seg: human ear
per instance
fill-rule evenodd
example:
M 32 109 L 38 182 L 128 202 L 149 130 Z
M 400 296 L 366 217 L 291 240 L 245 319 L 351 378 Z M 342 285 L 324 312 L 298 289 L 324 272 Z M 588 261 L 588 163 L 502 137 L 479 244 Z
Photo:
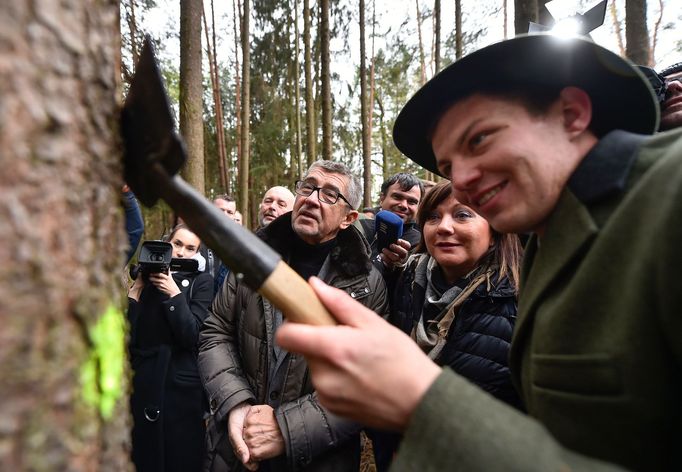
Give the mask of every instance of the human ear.
M 340 229 L 345 229 L 355 222 L 359 215 L 359 212 L 355 210 L 350 210 L 346 215 L 340 224 Z
M 589 95 L 582 89 L 575 87 L 567 87 L 561 90 L 559 98 L 561 106 L 564 127 L 571 137 L 577 137 L 589 128 L 592 118 L 592 104 Z

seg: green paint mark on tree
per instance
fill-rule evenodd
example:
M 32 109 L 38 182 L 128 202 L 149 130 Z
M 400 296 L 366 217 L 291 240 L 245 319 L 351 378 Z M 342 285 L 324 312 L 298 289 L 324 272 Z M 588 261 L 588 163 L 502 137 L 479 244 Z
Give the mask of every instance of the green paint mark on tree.
M 89 334 L 92 345 L 88 359 L 82 367 L 80 376 L 82 387 L 83 398 L 87 404 L 97 408 L 104 419 L 110 419 L 112 415 L 116 402 L 123 394 L 123 380 L 125 360 L 125 326 L 122 312 L 111 304 L 93 327 L 90 328 Z

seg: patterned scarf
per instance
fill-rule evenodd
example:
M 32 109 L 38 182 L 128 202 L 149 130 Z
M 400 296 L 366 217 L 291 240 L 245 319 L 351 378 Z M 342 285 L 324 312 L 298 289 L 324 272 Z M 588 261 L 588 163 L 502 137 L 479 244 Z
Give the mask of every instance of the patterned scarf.
M 483 260 L 481 264 L 463 278 L 466 283 L 463 289 L 458 285 L 454 285 L 442 293 L 436 286 L 433 279 L 434 271 L 440 269 L 433 257 L 428 256 L 429 258 L 425 273 L 415 275 L 415 282 L 425 278 L 426 286 L 425 298 L 427 303 L 434 305 L 440 309 L 439 313 L 434 319 L 427 321 L 423 318 L 426 310 L 422 309 L 420 319 L 412 331 L 411 336 L 420 347 L 432 360 L 436 359 L 442 350 L 446 342 L 447 335 L 453 323 L 458 310 L 464 302 L 483 282 L 487 282 L 487 290 L 492 289 L 491 276 L 496 272 L 496 266 L 492 265 L 488 257 Z

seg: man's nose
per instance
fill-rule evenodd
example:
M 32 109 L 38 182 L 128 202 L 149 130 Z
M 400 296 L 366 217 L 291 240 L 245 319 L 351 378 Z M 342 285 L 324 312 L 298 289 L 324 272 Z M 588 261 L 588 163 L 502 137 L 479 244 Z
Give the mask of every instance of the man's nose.
M 450 176 L 453 188 L 456 190 L 467 192 L 465 191 L 472 189 L 474 184 L 479 180 L 482 174 L 480 170 L 475 165 L 467 164 L 460 164 L 456 166 L 453 164 L 451 168 Z
M 666 99 L 670 98 L 681 93 L 682 93 L 682 78 L 676 78 L 666 83 Z

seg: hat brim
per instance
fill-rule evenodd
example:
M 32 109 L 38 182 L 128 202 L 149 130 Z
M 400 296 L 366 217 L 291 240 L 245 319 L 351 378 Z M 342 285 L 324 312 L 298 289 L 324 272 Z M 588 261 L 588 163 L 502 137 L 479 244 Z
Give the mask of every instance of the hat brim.
M 429 137 L 437 121 L 452 104 L 485 88 L 485 84 L 515 84 L 529 87 L 558 88 L 573 86 L 583 89 L 591 98 L 593 111 L 592 128 L 599 130 L 601 134 L 617 129 L 643 134 L 651 134 L 658 129 L 659 112 L 654 93 L 645 77 L 630 62 L 585 38 L 560 38 L 550 34 L 531 34 L 500 42 L 474 52 L 450 65 L 427 82 L 406 104 L 398 115 L 393 130 L 393 139 L 399 150 L 413 161 L 430 171 L 439 174 Z

